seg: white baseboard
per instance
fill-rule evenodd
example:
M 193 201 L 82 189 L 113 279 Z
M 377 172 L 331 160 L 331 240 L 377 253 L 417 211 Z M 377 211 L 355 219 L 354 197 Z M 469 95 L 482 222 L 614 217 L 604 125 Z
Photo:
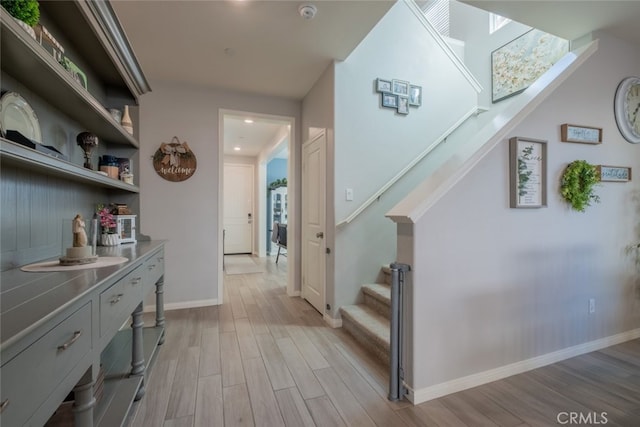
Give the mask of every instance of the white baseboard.
M 560 350 L 525 360 L 453 380 L 416 390 L 407 387 L 408 393 L 407 397 L 413 404 L 418 404 L 453 393 L 495 381 L 554 363 L 570 358 L 635 339 L 640 338 L 640 328 Z
M 325 313 L 323 317 L 324 321 L 331 327 L 334 328 L 338 328 L 342 327 L 342 320 L 341 318 L 335 319 Z
M 301 291 L 299 290 L 289 291 L 287 288 L 287 295 L 291 297 L 300 297 L 301 295 Z
M 164 306 L 165 311 L 190 308 L 204 307 L 209 306 L 218 305 L 218 299 L 206 299 L 208 300 L 203 300 L 189 301 L 173 303 L 166 303 Z M 155 312 L 155 305 L 150 305 L 148 306 L 144 306 L 143 309 L 144 312 Z

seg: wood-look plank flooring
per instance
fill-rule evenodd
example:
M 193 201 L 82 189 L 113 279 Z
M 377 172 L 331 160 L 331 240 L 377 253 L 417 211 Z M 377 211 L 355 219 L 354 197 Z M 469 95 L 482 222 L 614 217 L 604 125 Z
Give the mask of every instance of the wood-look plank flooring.
M 225 276 L 225 302 L 222 306 L 166 311 L 166 342 L 160 349 L 146 384 L 146 396 L 133 406 L 127 421 L 128 426 L 175 427 L 260 426 L 271 427 L 342 426 L 403 427 L 462 427 L 491 426 L 512 427 L 566 425 L 606 425 L 627 427 L 640 426 L 640 340 L 635 340 L 414 406 L 407 402 L 391 402 L 387 400 L 387 369 L 361 350 L 344 331 L 327 327 L 318 312 L 302 299 L 286 297 L 286 258 L 276 265 L 271 258 L 258 260 L 266 266 L 266 273 Z M 144 320 L 152 324 L 153 315 L 149 314 Z M 570 416 L 583 423 L 570 423 Z

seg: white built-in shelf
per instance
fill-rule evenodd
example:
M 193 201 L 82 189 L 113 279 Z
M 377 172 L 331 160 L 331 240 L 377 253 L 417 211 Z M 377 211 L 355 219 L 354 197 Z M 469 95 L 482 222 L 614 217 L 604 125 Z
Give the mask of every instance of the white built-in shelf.
M 123 190 L 132 193 L 139 193 L 139 187 L 99 174 L 96 172 L 74 164 L 51 156 L 2 138 L 0 138 L 0 159 L 3 166 L 6 164 L 17 164 L 32 170 L 36 170 L 49 175 L 62 177 L 72 181 L 105 188 Z
M 139 147 L 138 141 L 121 127 L 111 116 L 103 105 L 83 87 L 33 38 L 7 13 L 3 9 L 0 15 L 0 46 L 2 69 L 54 106 L 87 129 L 98 136 L 103 142 Z M 47 140 L 42 142 L 47 145 Z

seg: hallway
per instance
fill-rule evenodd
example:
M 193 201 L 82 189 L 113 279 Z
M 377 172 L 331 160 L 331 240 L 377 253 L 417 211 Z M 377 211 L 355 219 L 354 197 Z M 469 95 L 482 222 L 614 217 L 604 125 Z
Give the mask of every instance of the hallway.
M 387 368 L 378 364 L 355 346 L 344 331 L 327 327 L 318 312 L 302 299 L 285 296 L 286 262 L 275 265 L 273 258 L 262 258 L 267 273 L 225 275 L 225 305 L 166 312 L 167 335 L 147 382 L 145 397 L 132 408 L 129 426 L 173 427 L 214 426 L 336 426 L 351 425 L 384 427 L 393 426 L 545 426 L 557 424 L 557 417 L 572 411 L 599 416 L 605 413 L 610 425 L 631 426 L 640 416 L 640 340 L 633 341 L 415 406 L 407 402 L 393 403 L 387 400 Z

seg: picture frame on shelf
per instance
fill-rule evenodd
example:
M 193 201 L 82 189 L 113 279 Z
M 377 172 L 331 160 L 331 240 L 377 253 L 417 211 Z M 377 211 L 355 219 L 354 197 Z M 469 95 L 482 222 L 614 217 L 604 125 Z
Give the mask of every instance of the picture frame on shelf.
M 493 104 L 522 92 L 540 77 L 546 71 L 569 51 L 569 41 L 536 29 L 532 29 L 495 50 L 491 54 L 492 98 Z
M 403 96 L 409 96 L 409 87 L 410 85 L 408 81 L 393 79 L 392 82 L 392 93 L 396 95 Z
M 397 109 L 398 105 L 398 96 L 391 93 L 382 93 L 381 96 L 381 101 L 382 107 L 390 108 L 394 108 Z
M 631 167 L 612 166 L 604 165 L 597 165 L 597 172 L 601 182 L 628 182 L 632 180 L 632 172 Z
M 392 91 L 392 85 L 391 81 L 378 78 L 377 80 L 376 78 L 376 90 L 377 92 L 386 93 L 391 93 Z
M 409 94 L 409 105 L 412 106 L 421 106 L 422 104 L 422 87 L 417 85 L 410 85 Z
M 511 137 L 509 141 L 510 196 L 510 208 L 539 208 L 547 206 L 547 141 L 529 138 L 519 137 Z
M 409 104 L 410 100 L 409 97 L 403 96 L 398 96 L 397 99 L 397 110 L 398 114 L 406 115 L 409 114 Z
M 561 142 L 566 142 L 592 144 L 598 144 L 602 143 L 603 129 L 595 127 L 574 125 L 572 124 L 561 124 Z

